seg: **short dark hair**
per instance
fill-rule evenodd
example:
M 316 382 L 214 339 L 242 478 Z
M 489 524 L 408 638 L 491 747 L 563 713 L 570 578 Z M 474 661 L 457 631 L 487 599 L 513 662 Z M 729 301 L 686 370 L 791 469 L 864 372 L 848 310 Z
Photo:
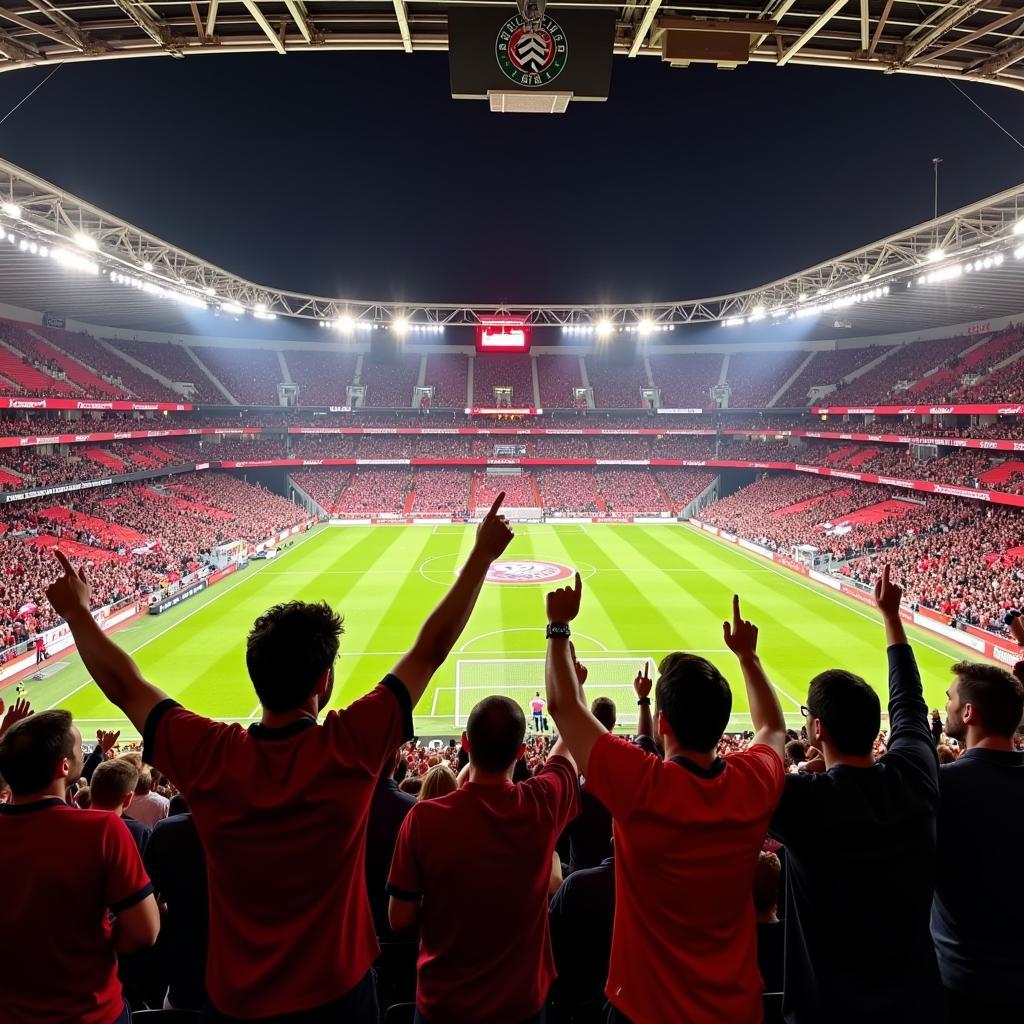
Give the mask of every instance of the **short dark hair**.
M 801 740 L 789 740 L 785 745 L 785 752 L 790 761 L 794 764 L 798 764 L 806 760 L 806 746 Z
M 91 801 L 93 806 L 106 810 L 111 810 L 117 807 L 129 793 L 134 793 L 140 778 L 140 773 L 130 761 L 121 759 L 114 759 L 100 763 L 93 773 L 91 781 Z
M 495 772 L 505 771 L 513 764 L 524 740 L 526 725 L 523 711 L 516 702 L 505 696 L 493 695 L 482 700 L 472 709 L 466 727 L 471 762 L 484 771 Z
M 262 706 L 270 711 L 285 712 L 300 706 L 314 691 L 318 679 L 332 667 L 337 656 L 343 628 L 343 617 L 332 609 L 326 601 L 314 602 L 291 601 L 273 606 L 256 620 L 247 638 L 246 661 L 248 671 Z
M 179 793 L 170 798 L 168 811 L 169 817 L 180 814 L 189 813 L 189 809 L 186 799 Z
M 809 713 L 819 719 L 827 729 L 832 742 L 839 753 L 854 756 L 864 756 L 871 753 L 881 725 L 881 709 L 878 695 L 863 678 L 846 670 L 831 669 L 818 674 L 810 682 L 807 704 Z
M 1021 723 L 1024 712 L 1024 687 L 1014 674 L 999 666 L 962 661 L 952 666 L 951 671 L 958 678 L 957 694 L 961 703 L 970 703 L 977 709 L 981 723 L 990 732 L 1003 737 L 1012 737 Z
M 676 738 L 685 750 L 706 751 L 715 747 L 725 730 L 731 714 L 732 696 L 728 682 L 717 668 L 705 658 L 683 652 L 674 652 L 664 657 L 659 666 L 659 677 L 656 684 L 656 699 L 658 711 L 665 716 Z
M 594 716 L 609 732 L 614 730 L 617 719 L 617 709 L 613 699 L 606 697 L 598 697 L 592 702 L 591 711 Z
M 33 794 L 47 788 L 53 781 L 58 761 L 73 757 L 75 741 L 71 730 L 73 721 L 71 712 L 57 709 L 39 712 L 14 724 L 0 740 L 0 772 L 7 782 L 15 796 Z
M 778 904 L 780 888 L 781 870 L 781 864 L 780 859 L 776 853 L 762 850 L 759 855 L 758 863 L 755 871 L 753 887 L 754 910 L 759 913 L 769 913 L 775 910 Z

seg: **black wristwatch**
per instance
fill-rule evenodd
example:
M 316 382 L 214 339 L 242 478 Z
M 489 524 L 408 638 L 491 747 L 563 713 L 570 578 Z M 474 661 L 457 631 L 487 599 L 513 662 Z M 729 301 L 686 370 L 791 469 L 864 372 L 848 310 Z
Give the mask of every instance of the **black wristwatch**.
M 643 707 L 649 707 L 651 704 L 651 700 L 649 696 L 644 697 L 640 697 L 637 702 L 637 705 Z
M 546 630 L 546 639 L 559 638 L 568 638 L 572 635 L 568 623 L 558 622 L 552 622 L 547 625 Z

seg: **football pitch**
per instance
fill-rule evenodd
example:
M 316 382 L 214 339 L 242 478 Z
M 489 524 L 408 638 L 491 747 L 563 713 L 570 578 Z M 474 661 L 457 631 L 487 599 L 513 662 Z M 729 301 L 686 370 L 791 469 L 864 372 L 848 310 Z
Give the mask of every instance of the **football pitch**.
M 544 594 L 572 569 L 581 571 L 585 589 L 581 614 L 572 627 L 578 655 L 589 667 L 588 698 L 609 695 L 617 702 L 624 727 L 636 720 L 631 680 L 646 658 L 655 665 L 669 651 L 682 649 L 703 654 L 722 669 L 734 690 L 733 729 L 750 726 L 741 675 L 722 640 L 722 625 L 734 591 L 742 595 L 744 615 L 760 626 L 759 650 L 791 724 L 798 725 L 809 678 L 827 667 L 845 667 L 861 674 L 880 690 L 884 709 L 887 671 L 882 627 L 873 610 L 683 525 L 523 525 L 497 568 L 502 582 L 487 582 L 464 634 L 416 709 L 416 728 L 422 737 L 453 736 L 474 702 L 489 693 L 504 692 L 524 704 L 543 684 Z M 259 707 L 243 663 L 245 635 L 254 618 L 270 605 L 293 599 L 326 599 L 346 616 L 332 706 L 343 706 L 371 689 L 413 642 L 421 622 L 441 596 L 472 547 L 474 526 L 432 526 L 322 527 L 302 537 L 272 560 L 260 561 L 164 615 L 142 617 L 112 636 L 137 659 L 146 676 L 185 706 L 212 717 L 249 723 L 258 719 Z M 47 679 L 25 681 L 34 708 L 60 707 L 72 710 L 87 741 L 100 728 L 121 728 L 125 739 L 136 732 L 91 682 L 78 656 L 46 664 Z M 911 629 L 930 707 L 943 707 L 950 665 L 967 652 L 933 635 Z

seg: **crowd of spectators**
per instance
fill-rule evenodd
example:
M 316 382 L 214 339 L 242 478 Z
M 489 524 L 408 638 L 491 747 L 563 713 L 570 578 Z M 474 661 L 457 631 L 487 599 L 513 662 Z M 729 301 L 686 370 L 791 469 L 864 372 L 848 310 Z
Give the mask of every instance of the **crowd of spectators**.
M 602 356 L 593 356 L 587 355 L 585 361 L 588 383 L 592 389 L 595 406 L 599 408 L 610 408 L 633 409 L 643 407 L 642 388 L 651 385 L 644 365 L 637 360 L 627 365 L 617 365 Z
M 464 518 L 469 515 L 469 500 L 471 473 L 467 470 L 439 468 L 421 469 L 414 471 L 411 485 L 412 491 L 411 514 L 423 516 L 438 516 Z
M 667 408 L 707 408 L 711 406 L 711 388 L 719 383 L 724 357 L 721 353 L 677 353 L 671 354 L 652 351 L 648 358 L 654 385 L 660 389 L 660 405 Z
M 807 351 L 781 350 L 731 353 L 727 375 L 730 391 L 729 404 L 731 408 L 746 407 L 754 408 L 766 406 L 807 357 Z
M 879 346 L 836 349 L 829 351 L 817 350 L 810 361 L 775 403 L 780 407 L 802 407 L 810 404 L 810 391 L 814 388 L 837 384 L 842 387 L 847 377 L 883 354 L 883 349 Z M 830 393 L 828 400 L 833 400 Z
M 595 481 L 606 513 L 614 517 L 641 515 L 660 515 L 669 511 L 669 502 L 653 474 L 647 470 L 631 469 L 603 469 L 595 471 Z
M 489 354 L 484 358 L 475 359 L 473 369 L 473 406 L 488 408 L 499 406 L 497 389 L 511 389 L 508 405 L 515 408 L 527 408 L 536 407 L 531 356 L 518 354 Z
M 407 496 L 412 484 L 412 473 L 406 468 L 381 468 L 363 469 L 351 475 L 349 483 L 336 500 L 336 509 L 340 515 L 352 517 L 362 517 L 381 514 L 401 514 L 405 509 Z
M 427 357 L 424 384 L 434 388 L 431 406 L 436 408 L 465 409 L 468 401 L 468 377 L 469 359 L 464 355 L 431 353 Z
M 298 404 L 302 406 L 345 406 L 349 405 L 347 388 L 354 380 L 357 358 L 354 353 L 341 351 L 331 346 L 322 346 L 317 349 L 288 349 L 283 353 L 292 381 L 299 386 Z
M 188 383 L 193 385 L 196 403 L 224 404 L 225 399 L 202 370 L 193 360 L 184 346 L 179 344 L 143 342 L 133 339 L 112 338 L 103 340 L 117 351 L 127 355 L 174 383 Z M 182 396 L 176 396 L 175 401 L 180 401 Z
M 277 352 L 260 348 L 240 349 L 211 346 L 204 347 L 196 346 L 191 350 L 241 405 L 275 406 L 279 404 L 278 385 L 284 379 Z M 224 400 L 222 396 L 218 400 L 222 405 Z
M 397 362 L 375 362 L 369 355 L 363 358 L 360 383 L 366 386 L 363 406 L 385 408 L 410 408 L 413 402 L 413 390 L 418 381 L 421 358 L 418 354 L 402 354 Z
M 580 370 L 580 357 L 576 355 L 537 355 L 536 362 L 541 408 L 561 408 L 570 409 L 576 407 L 575 388 L 582 387 L 582 378 Z

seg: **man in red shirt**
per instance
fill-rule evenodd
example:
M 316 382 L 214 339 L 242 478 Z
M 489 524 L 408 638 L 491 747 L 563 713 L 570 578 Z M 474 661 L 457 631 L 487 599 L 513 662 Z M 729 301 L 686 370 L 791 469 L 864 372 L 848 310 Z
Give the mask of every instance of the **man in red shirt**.
M 12 803 L 0 805 L 0 877 L 8 880 L 3 897 L 2 984 L 0 991 L 0 1018 L 7 1024 L 128 1024 L 129 1014 L 117 975 L 117 955 L 153 945 L 159 931 L 159 913 L 135 844 L 119 816 L 75 809 L 65 802 L 66 787 L 79 778 L 83 762 L 81 736 L 68 711 L 47 710 L 16 723 L 0 738 L 0 771 L 12 790 Z
M 206 855 L 209 881 L 210 927 L 207 979 L 209 1020 L 345 1021 L 352 1024 L 378 1020 L 371 965 L 379 952 L 366 890 L 364 861 L 367 817 L 376 782 L 397 747 L 413 735 L 412 710 L 466 625 L 492 561 L 504 551 L 513 535 L 499 511 L 504 495 L 500 494 L 478 528 L 476 542 L 454 585 L 422 627 L 412 648 L 374 690 L 348 707 L 317 719 L 331 699 L 342 622 L 328 605 L 296 602 L 275 606 L 257 620 L 247 640 L 246 665 L 263 709 L 261 722 L 247 729 L 189 713 L 143 678 L 134 662 L 98 627 L 89 612 L 89 585 L 60 552 L 57 556 L 65 573 L 46 592 L 54 607 L 68 621 L 84 663 L 106 696 L 126 714 L 144 736 L 145 761 L 161 769 L 185 796 Z
M 733 597 L 733 620 L 722 624 L 725 644 L 738 657 L 756 735 L 750 749 L 719 759 L 716 748 L 731 716 L 731 690 L 717 667 L 697 656 L 676 651 L 661 662 L 656 689 L 657 727 L 665 747 L 665 760 L 608 733 L 591 713 L 577 685 L 569 639 L 569 623 L 578 614 L 582 590 L 579 574 L 574 585 L 548 594 L 547 696 L 550 713 L 585 777 L 587 789 L 605 804 L 613 816 L 616 898 L 611 958 L 606 993 L 612 1006 L 609 1021 L 642 1024 L 756 1024 L 762 1020 L 762 983 L 758 971 L 752 885 L 767 826 L 783 790 L 785 723 L 779 702 L 756 653 L 757 627 L 740 617 L 739 597 Z
M 575 766 L 562 740 L 556 742 L 545 765 L 532 777 L 513 785 L 513 768 L 525 751 L 525 718 L 521 708 L 506 696 L 491 696 L 478 703 L 469 716 L 464 740 L 470 756 L 468 782 L 443 798 L 418 802 L 406 818 L 400 832 L 388 884 L 390 925 L 396 930 L 420 925 L 417 996 L 417 1024 L 523 1024 L 537 1020 L 555 976 L 547 919 L 549 882 L 556 841 L 563 828 L 578 812 L 578 780 Z

